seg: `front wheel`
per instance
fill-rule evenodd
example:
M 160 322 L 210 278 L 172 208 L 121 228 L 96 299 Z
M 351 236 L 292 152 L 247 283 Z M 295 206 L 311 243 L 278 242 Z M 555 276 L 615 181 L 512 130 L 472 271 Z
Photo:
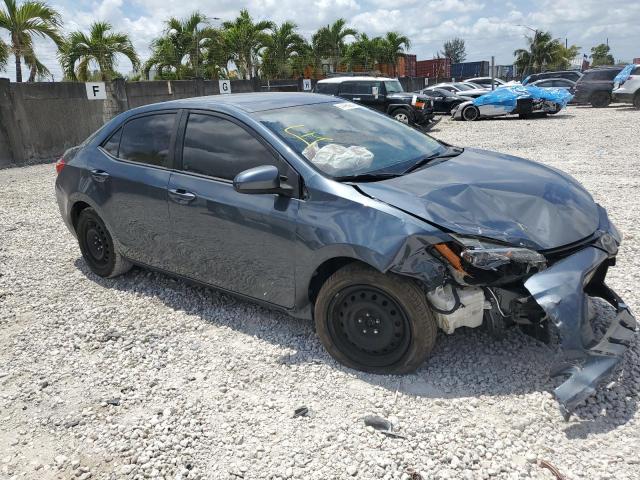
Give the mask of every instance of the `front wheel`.
M 474 121 L 478 119 L 480 115 L 478 108 L 472 105 L 468 105 L 470 106 L 465 107 L 461 114 L 463 119 L 466 121 Z
M 437 333 L 437 326 L 423 291 L 415 281 L 401 277 L 382 273 L 362 264 L 351 264 L 334 273 L 321 288 L 314 309 L 316 330 L 324 347 L 338 362 L 355 369 L 378 374 L 401 374 L 414 371 L 425 361 L 434 346 Z
M 407 124 L 411 123 L 410 113 L 405 109 L 399 109 L 395 111 L 392 113 L 394 119 L 402 123 Z
M 83 258 L 91 270 L 99 276 L 109 278 L 117 276 L 126 272 L 132 267 L 131 263 L 119 254 L 115 248 L 113 240 L 105 224 L 93 208 L 87 208 L 82 210 L 79 216 L 76 231 L 79 244 Z

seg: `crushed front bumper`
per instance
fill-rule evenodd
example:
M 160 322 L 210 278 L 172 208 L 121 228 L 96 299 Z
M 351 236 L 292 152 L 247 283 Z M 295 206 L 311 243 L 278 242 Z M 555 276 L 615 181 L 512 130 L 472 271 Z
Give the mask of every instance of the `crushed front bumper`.
M 562 357 L 552 372 L 552 376 L 570 375 L 568 379 L 555 389 L 554 393 L 561 410 L 566 419 L 577 405 L 595 392 L 596 388 L 614 371 L 637 332 L 638 325 L 628 306 L 603 282 L 607 269 L 617 253 L 617 244 L 601 241 L 594 245 L 588 246 L 557 262 L 547 269 L 530 277 L 524 285 L 558 329 L 562 351 Z M 615 308 L 615 315 L 605 333 L 600 339 L 596 339 L 591 322 L 594 316 L 590 301 L 593 296 L 603 298 Z

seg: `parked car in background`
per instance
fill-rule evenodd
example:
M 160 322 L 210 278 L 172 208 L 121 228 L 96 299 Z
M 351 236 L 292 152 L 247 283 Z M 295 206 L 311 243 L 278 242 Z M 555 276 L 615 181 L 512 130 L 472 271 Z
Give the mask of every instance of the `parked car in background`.
M 424 89 L 419 91 L 419 93 L 428 97 L 433 101 L 433 108 L 436 113 L 444 113 L 448 114 L 461 103 L 472 99 L 472 98 L 453 93 L 448 90 L 439 88 L 435 88 L 431 89 Z
M 424 127 L 428 126 L 434 119 L 433 102 L 425 96 L 405 91 L 398 80 L 385 77 L 353 77 L 345 76 L 324 79 L 317 82 L 314 92 L 337 96 L 385 113 L 403 123 Z
M 640 109 L 640 65 L 630 64 L 625 67 L 614 79 L 614 89 L 612 93 L 614 101 L 628 103 L 632 103 L 636 108 Z
M 490 91 L 486 91 L 486 94 L 470 101 L 464 102 L 453 110 L 452 117 L 457 120 L 473 121 L 483 118 L 490 118 L 508 115 L 518 115 L 522 118 L 528 118 L 534 116 L 543 116 L 547 114 L 555 114 L 561 111 L 572 98 L 571 92 L 560 89 L 545 89 L 529 85 L 525 86 L 519 85 L 515 86 L 506 86 Z
M 612 102 L 613 79 L 621 72 L 623 67 L 601 67 L 592 69 L 586 70 L 581 78 L 576 82 L 574 94 L 574 102 L 580 104 L 591 104 L 593 108 L 601 108 L 606 107 Z
M 474 84 L 478 85 L 484 88 L 491 89 L 492 81 L 495 88 L 506 85 L 508 83 L 503 80 L 498 78 L 484 77 L 478 77 L 465 80 L 465 82 L 470 82 Z
M 473 86 L 465 84 L 464 82 L 445 82 L 430 86 L 426 89 L 432 89 L 437 88 L 447 90 L 455 94 L 472 98 L 478 97 L 487 93 L 487 90 L 479 87 L 475 88 Z
M 576 83 L 570 80 L 561 78 L 552 78 L 550 79 L 543 79 L 527 84 L 529 85 L 536 86 L 542 88 L 558 88 L 570 91 L 572 92 L 575 87 Z
M 522 85 L 526 85 L 542 79 L 563 78 L 576 82 L 580 79 L 583 74 L 581 72 L 574 70 L 569 70 L 567 71 L 551 71 L 539 73 L 535 73 L 528 76 L 522 81 Z

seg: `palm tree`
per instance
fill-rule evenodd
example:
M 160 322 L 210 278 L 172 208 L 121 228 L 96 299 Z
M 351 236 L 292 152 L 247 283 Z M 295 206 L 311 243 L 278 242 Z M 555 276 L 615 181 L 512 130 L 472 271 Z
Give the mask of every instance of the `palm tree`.
M 152 41 L 151 46 L 152 52 L 151 56 L 144 66 L 144 73 L 147 78 L 151 69 L 155 67 L 161 77 L 169 72 L 178 79 L 193 75 L 199 69 L 201 48 L 200 41 L 206 37 L 209 23 L 205 15 L 197 11 L 184 20 L 172 17 L 165 22 L 165 29 L 162 36 Z M 198 31 L 198 24 L 206 27 L 202 30 Z
M 567 54 L 560 40 L 553 38 L 551 32 L 536 31 L 533 37 L 527 36 L 528 49 L 518 49 L 513 52 L 516 57 L 515 64 L 520 72 L 524 75 L 541 71 L 546 68 L 562 61 Z
M 395 32 L 388 32 L 384 38 L 384 53 L 385 61 L 393 65 L 395 75 L 397 71 L 397 62 L 399 57 L 410 48 L 411 43 L 408 37 Z
M 66 76 L 73 80 L 87 81 L 90 74 L 89 67 L 93 64 L 97 65 L 102 80 L 111 80 L 115 74 L 114 66 L 117 55 L 122 55 L 131 61 L 134 70 L 138 69 L 140 65 L 139 59 L 128 35 L 123 33 L 111 33 L 112 27 L 108 22 L 95 22 L 90 27 L 89 35 L 79 31 L 73 32 L 66 38 L 59 52 L 60 61 Z
M 255 24 L 247 9 L 242 9 L 239 16 L 233 21 L 223 22 L 223 26 L 227 45 L 232 47 L 232 57 L 242 77 L 250 80 L 255 74 L 255 67 L 258 62 L 258 57 L 260 49 L 269 42 L 266 30 L 271 30 L 276 27 L 272 21 L 260 21 Z
M 285 78 L 288 73 L 289 68 L 288 63 L 293 57 L 298 56 L 304 53 L 304 49 L 305 41 L 300 35 L 296 33 L 297 25 L 290 21 L 286 21 L 279 26 L 275 25 L 271 28 L 271 34 L 264 38 L 262 57 L 262 71 L 270 78 Z
M 59 13 L 42 1 L 27 0 L 18 6 L 15 0 L 4 0 L 5 8 L 0 11 L 0 29 L 8 30 L 11 44 L 10 49 L 15 58 L 16 82 L 22 82 L 22 58 L 31 68 L 38 63 L 33 48 L 33 35 L 53 40 L 58 46 L 63 41 L 58 31 L 61 21 Z
M 379 63 L 383 54 L 383 42 L 381 37 L 375 37 L 371 39 L 364 33 L 362 33 L 357 36 L 357 40 L 348 46 L 346 50 L 346 56 L 349 58 L 349 62 L 352 70 L 354 65 L 357 67 L 361 67 L 365 72 L 373 69 L 377 63 Z
M 2 70 L 6 67 L 8 59 L 9 53 L 9 48 L 7 44 L 5 43 L 0 39 L 0 70 Z
M 199 37 L 200 39 L 199 44 L 202 52 L 201 56 L 204 73 L 207 78 L 228 78 L 228 64 L 232 57 L 231 47 L 227 42 L 224 31 L 214 28 L 208 27 L 201 31 Z
M 314 38 L 319 44 L 324 54 L 330 57 L 335 72 L 341 64 L 342 60 L 342 55 L 346 48 L 344 41 L 348 36 L 355 37 L 358 32 L 352 28 L 346 28 L 346 20 L 341 18 L 332 24 L 321 28 L 314 34 Z

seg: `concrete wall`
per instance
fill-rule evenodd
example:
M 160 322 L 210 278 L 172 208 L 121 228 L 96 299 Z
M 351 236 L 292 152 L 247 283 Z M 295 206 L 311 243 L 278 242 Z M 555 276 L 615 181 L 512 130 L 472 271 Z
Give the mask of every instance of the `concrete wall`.
M 129 109 L 152 103 L 197 96 L 220 94 L 218 81 L 193 80 L 175 81 L 126 82 L 120 79 L 106 84 L 107 100 L 87 100 L 85 84 L 77 82 L 37 83 L 9 83 L 9 79 L 0 79 L 0 167 L 52 160 L 57 158 L 68 148 L 80 143 L 112 117 Z M 231 89 L 233 93 L 261 91 L 260 83 L 246 80 L 231 81 Z

